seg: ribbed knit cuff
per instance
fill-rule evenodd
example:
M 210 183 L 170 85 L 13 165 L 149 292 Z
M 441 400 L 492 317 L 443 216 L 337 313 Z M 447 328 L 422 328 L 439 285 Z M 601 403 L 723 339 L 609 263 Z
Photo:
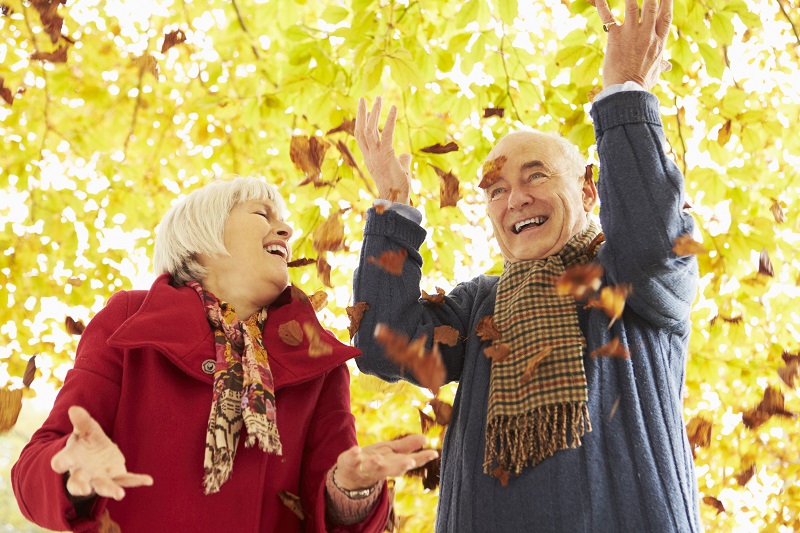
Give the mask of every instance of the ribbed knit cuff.
M 370 208 L 367 213 L 367 219 L 364 231 L 364 236 L 373 235 L 387 237 L 404 247 L 414 250 L 418 250 L 424 241 L 426 236 L 426 230 L 416 223 L 397 212 L 389 209 L 378 215 L 374 208 Z
M 383 489 L 384 483 L 379 484 L 372 492 L 369 496 L 361 499 L 351 499 L 340 490 L 336 486 L 333 480 L 333 473 L 335 466 L 328 471 L 326 478 L 327 510 L 328 518 L 332 523 L 342 525 L 350 525 L 362 522 L 369 514 L 379 497 Z
M 621 91 L 606 97 L 592 106 L 590 113 L 594 123 L 596 138 L 601 137 L 604 131 L 620 125 L 638 123 L 650 123 L 661 126 L 661 121 L 658 98 L 651 93 L 642 91 Z

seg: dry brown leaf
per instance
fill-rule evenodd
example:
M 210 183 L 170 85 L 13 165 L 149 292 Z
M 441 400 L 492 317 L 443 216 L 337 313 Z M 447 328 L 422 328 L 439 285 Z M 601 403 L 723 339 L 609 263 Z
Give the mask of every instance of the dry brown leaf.
M 446 377 L 446 370 L 437 345 L 434 345 L 432 350 L 425 350 L 426 335 L 410 342 L 407 336 L 393 330 L 384 324 L 378 324 L 375 329 L 375 338 L 385 349 L 387 356 L 405 368 L 409 368 L 417 382 L 423 387 L 431 389 L 434 395 L 438 394 L 439 388 L 444 384 Z
M 450 346 L 455 346 L 459 340 L 459 331 L 449 326 L 443 325 L 434 328 L 434 332 L 433 341 Z
M 602 88 L 600 87 L 594 86 L 587 94 L 587 99 L 589 102 L 593 102 L 595 98 L 602 90 Z
M 446 172 L 442 169 L 436 166 L 431 164 L 431 166 L 439 177 L 440 179 L 440 207 L 456 206 L 458 201 L 461 197 L 459 190 L 459 179 L 451 172 Z
M 365 302 L 357 302 L 352 306 L 346 307 L 346 311 L 350 321 L 348 328 L 348 330 L 351 340 L 354 336 L 360 327 L 360 322 L 365 311 L 369 309 L 369 305 Z
M 438 450 L 440 456 L 422 466 L 408 471 L 403 475 L 406 477 L 421 477 L 423 484 L 423 488 L 427 490 L 434 490 L 439 485 L 441 464 L 441 450 Z
M 376 213 L 380 215 L 382 215 L 391 204 L 379 204 L 374 207 Z
M 171 48 L 186 41 L 186 35 L 182 30 L 178 29 L 178 30 L 170 32 L 165 34 L 163 43 L 160 51 L 162 54 Z
M 75 335 L 81 335 L 85 329 L 84 323 L 80 320 L 75 320 L 68 316 L 65 319 L 65 327 L 68 334 Z
M 311 264 L 315 264 L 317 261 L 316 259 L 304 258 L 300 258 L 287 263 L 287 268 L 293 268 L 306 266 Z
M 73 286 L 78 287 L 82 285 L 83 281 L 81 278 L 77 277 L 70 277 L 67 281 L 68 284 Z
M 555 282 L 556 293 L 561 296 L 571 295 L 577 300 L 585 297 L 589 292 L 597 291 L 601 285 L 601 280 L 604 270 L 602 266 L 596 263 L 591 262 L 581 265 L 576 265 L 567 269 Z
M 38 51 L 31 54 L 29 60 L 37 60 L 46 61 L 52 63 L 66 63 L 67 59 L 67 53 L 68 45 L 63 45 L 51 52 L 44 52 Z
M 758 408 L 754 408 L 743 413 L 742 419 L 745 426 L 750 429 L 756 429 L 768 421 L 771 415 L 765 411 Z
M 497 116 L 501 118 L 504 116 L 505 108 L 485 108 L 483 118 L 489 118 L 493 116 Z
M 391 274 L 399 276 L 402 275 L 404 265 L 407 255 L 407 250 L 403 248 L 395 251 L 391 250 L 383 252 L 378 258 L 372 257 L 367 257 L 367 262 L 377 265 L 387 272 Z
M 341 154 L 346 165 L 352 168 L 354 168 L 360 173 L 362 173 L 351 151 L 347 146 L 342 140 L 337 140 L 336 145 L 337 148 Z
M 492 475 L 500 480 L 502 486 L 505 487 L 508 485 L 509 477 L 509 472 L 502 467 L 498 466 L 493 470 Z
M 6 388 L 0 388 L 0 434 L 14 427 L 18 418 L 22 405 L 23 389 L 10 390 Z
M 482 178 L 478 186 L 483 189 L 487 189 L 500 179 L 502 170 L 504 165 L 507 160 L 507 156 L 500 156 L 492 160 L 485 162 L 482 167 Z
M 551 346 L 547 346 L 540 351 L 529 360 L 523 373 L 520 379 L 520 384 L 525 384 L 530 381 L 541 363 L 547 356 L 551 354 L 554 348 Z
M 434 145 L 428 146 L 421 149 L 420 151 L 426 153 L 439 154 L 443 154 L 459 150 L 458 146 L 455 142 L 451 141 L 444 145 L 438 143 Z
M 774 272 L 772 264 L 768 254 L 766 248 L 763 248 L 760 254 L 759 261 L 759 266 L 758 273 L 761 274 L 772 277 L 774 277 Z
M 60 4 L 65 4 L 67 0 L 60 0 L 56 1 L 50 0 L 33 0 L 32 3 L 34 8 L 38 11 L 44 32 L 50 37 L 51 42 L 55 44 L 61 36 L 61 32 L 63 24 L 63 18 L 59 16 L 57 11 Z
M 326 355 L 330 355 L 332 352 L 332 346 L 322 341 L 318 330 L 312 324 L 304 323 L 302 327 L 305 334 L 309 341 L 309 346 L 308 353 L 310 357 L 314 358 Z
M 676 255 L 681 256 L 704 254 L 709 251 L 700 244 L 689 234 L 683 234 L 674 241 L 673 251 Z
M 444 303 L 445 291 L 439 287 L 435 287 L 436 293 L 435 295 L 431 295 L 422 289 L 421 294 L 421 299 L 437 305 Z
M 731 138 L 731 132 L 732 122 L 729 118 L 723 125 L 718 132 L 718 137 L 717 141 L 720 146 L 724 146 Z
M 315 291 L 309 298 L 313 308 L 316 312 L 320 312 L 327 305 L 328 297 L 327 293 L 324 291 Z
M 279 338 L 285 343 L 291 346 L 297 346 L 301 344 L 303 340 L 303 331 L 300 324 L 295 320 L 279 325 L 278 332 Z
M 501 336 L 500 332 L 496 327 L 493 320 L 493 315 L 487 315 L 480 320 L 476 326 L 475 331 L 481 341 L 499 340 Z
M 614 322 L 621 317 L 625 306 L 625 302 L 632 289 L 631 284 L 627 283 L 613 286 L 607 286 L 602 289 L 598 299 L 590 299 L 587 303 L 586 308 L 597 308 L 603 310 L 610 319 L 608 326 L 609 330 Z
M 783 209 L 778 200 L 774 199 L 772 204 L 770 208 L 771 213 L 772 213 L 776 223 L 780 224 L 785 222 L 786 218 Z
M 435 419 L 436 423 L 442 426 L 446 426 L 449 424 L 452 417 L 453 409 L 452 405 L 436 398 L 434 398 L 428 402 L 435 414 Z
M 0 75 L 0 96 L 4 101 L 10 105 L 13 105 L 14 95 L 10 89 L 4 86 L 4 78 Z
M 139 68 L 141 72 L 148 72 L 152 75 L 157 79 L 159 74 L 159 69 L 157 61 L 150 53 L 146 53 L 145 55 L 134 58 L 133 63 Z
M 426 433 L 433 427 L 435 422 L 433 418 L 426 414 L 420 409 L 418 408 L 419 413 L 420 417 L 421 431 L 422 433 Z
M 754 476 L 756 467 L 755 463 L 751 461 L 747 461 L 743 466 L 743 470 L 733 475 L 736 481 L 740 486 L 745 486 L 750 480 Z
M 323 257 L 319 257 L 316 262 L 318 276 L 321 282 L 327 287 L 332 288 L 332 285 L 330 279 L 331 266 Z
M 36 369 L 36 365 L 35 360 L 37 356 L 33 355 L 28 361 L 26 368 L 23 375 L 23 385 L 28 389 L 35 377 Z
M 630 355 L 627 349 L 623 346 L 618 338 L 614 337 L 606 344 L 591 353 L 591 357 L 594 358 L 598 356 L 613 357 L 625 359 L 629 359 Z
M 296 495 L 285 490 L 279 490 L 278 494 L 283 504 L 297 516 L 300 520 L 304 520 L 304 513 L 301 502 L 300 497 Z
M 345 249 L 344 236 L 344 226 L 341 220 L 341 215 L 345 210 L 338 210 L 330 215 L 327 220 L 317 226 L 313 231 L 312 238 L 313 248 L 317 251 L 321 253 L 328 251 L 335 252 Z
M 716 498 L 712 496 L 706 496 L 702 498 L 702 502 L 713 507 L 717 510 L 717 515 L 726 511 L 721 501 Z
M 712 423 L 703 417 L 698 416 L 693 418 L 687 423 L 686 428 L 688 440 L 692 448 L 701 447 L 709 447 L 711 440 Z
M 778 369 L 777 372 L 780 378 L 791 388 L 796 388 L 800 379 L 800 357 L 785 353 L 784 352 L 783 357 L 785 362 L 785 366 Z
M 305 173 L 306 179 L 300 183 L 301 186 L 310 183 L 319 184 L 321 173 L 321 166 L 324 160 L 325 154 L 329 146 L 326 141 L 318 137 L 298 136 L 292 136 L 290 144 L 290 159 L 299 170 Z
M 334 133 L 341 132 L 345 132 L 354 137 L 355 119 L 350 119 L 345 117 L 340 125 L 334 128 L 327 131 L 325 135 L 330 135 Z
M 510 354 L 510 345 L 506 343 L 493 342 L 490 346 L 484 349 L 484 354 L 487 358 L 491 359 L 495 362 L 500 362 L 506 359 Z
M 97 528 L 98 533 L 121 533 L 121 529 L 119 525 L 111 518 L 108 509 L 105 509 L 99 520 Z
M 771 416 L 776 415 L 782 416 L 790 418 L 795 418 L 795 414 L 785 410 L 785 403 L 784 396 L 777 387 L 770 386 L 765 389 L 763 398 L 759 404 L 754 408 L 743 413 L 743 424 L 750 429 L 756 429 L 768 421 Z

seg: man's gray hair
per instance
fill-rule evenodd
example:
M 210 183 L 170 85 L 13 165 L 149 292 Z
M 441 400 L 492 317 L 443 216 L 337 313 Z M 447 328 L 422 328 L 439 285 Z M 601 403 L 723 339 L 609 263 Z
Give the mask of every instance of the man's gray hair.
M 228 255 L 224 242 L 224 227 L 231 210 L 240 203 L 252 201 L 270 202 L 274 205 L 279 216 L 284 217 L 286 213 L 286 206 L 276 187 L 262 179 L 250 177 L 237 177 L 230 180 L 216 180 L 192 192 L 174 205 L 163 218 L 159 226 L 154 245 L 153 268 L 157 276 L 168 271 L 179 286 L 189 281 L 204 279 L 207 273 L 197 260 L 197 254 L 214 255 Z

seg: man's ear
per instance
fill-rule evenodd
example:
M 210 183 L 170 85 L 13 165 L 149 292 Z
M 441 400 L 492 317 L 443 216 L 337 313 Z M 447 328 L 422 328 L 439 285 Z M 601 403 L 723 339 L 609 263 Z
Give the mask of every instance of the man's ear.
M 582 186 L 583 198 L 583 204 L 585 212 L 590 212 L 598 202 L 598 193 L 593 177 L 593 164 L 586 165 L 584 178 Z

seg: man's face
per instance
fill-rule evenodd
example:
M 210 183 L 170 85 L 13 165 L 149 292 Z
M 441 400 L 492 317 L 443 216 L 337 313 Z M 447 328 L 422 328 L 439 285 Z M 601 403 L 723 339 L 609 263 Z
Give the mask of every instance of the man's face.
M 558 253 L 569 239 L 586 227 L 586 215 L 597 202 L 597 191 L 591 179 L 583 180 L 584 169 L 563 154 L 556 140 L 548 136 L 532 132 L 516 132 L 503 138 L 490 153 L 489 159 L 499 162 L 506 158 L 500 169 L 497 163 L 495 169 L 499 178 L 486 189 L 489 216 L 494 228 L 494 232 L 506 260 L 511 262 L 545 258 Z

